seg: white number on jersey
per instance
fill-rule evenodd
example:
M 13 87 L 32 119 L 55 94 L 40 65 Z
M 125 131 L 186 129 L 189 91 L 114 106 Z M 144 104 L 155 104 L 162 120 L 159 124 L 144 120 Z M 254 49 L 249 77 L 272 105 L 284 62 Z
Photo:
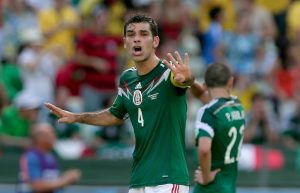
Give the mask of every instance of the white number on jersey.
M 242 137 L 239 144 L 238 149 L 238 153 L 236 159 L 236 161 L 238 161 L 240 157 L 241 150 L 243 142 L 244 135 L 243 135 L 245 127 L 246 126 L 242 125 L 239 131 L 241 136 L 242 136 Z
M 138 109 L 138 123 L 140 123 L 143 128 L 144 126 L 144 121 L 142 111 L 139 107 Z
M 225 154 L 225 159 L 224 163 L 226 164 L 230 164 L 236 161 L 238 161 L 240 154 L 241 149 L 243 141 L 243 136 L 241 139 L 238 147 L 238 151 L 237 156 L 236 158 L 232 157 L 230 157 L 232 149 L 236 141 L 238 132 L 236 127 L 231 127 L 228 133 L 228 136 L 231 137 L 231 140 L 228 146 L 227 147 Z M 239 130 L 239 134 L 243 135 L 244 127 L 244 125 L 242 125 Z

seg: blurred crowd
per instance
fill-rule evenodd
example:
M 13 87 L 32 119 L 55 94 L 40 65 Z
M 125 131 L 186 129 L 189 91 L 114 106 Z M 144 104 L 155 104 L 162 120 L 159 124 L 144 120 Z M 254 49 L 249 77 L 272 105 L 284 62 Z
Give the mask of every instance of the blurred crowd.
M 130 157 L 133 150 L 134 140 L 132 128 L 128 121 L 123 126 L 100 127 L 78 124 L 58 124 L 56 117 L 43 107 L 43 102 L 51 102 L 62 108 L 75 112 L 94 111 L 111 106 L 116 92 L 116 83 L 121 71 L 133 65 L 123 47 L 123 24 L 127 17 L 136 12 L 143 12 L 154 18 L 159 24 L 161 42 L 157 54 L 164 59 L 166 53 L 175 51 L 188 52 L 190 56 L 190 64 L 197 79 L 201 81 L 206 66 L 213 62 L 225 62 L 230 65 L 235 75 L 235 86 L 233 94 L 237 95 L 244 105 L 247 116 L 244 142 L 254 144 L 270 144 L 295 149 L 300 141 L 300 78 L 300 0 L 280 0 L 275 2 L 270 0 L 96 0 L 0 0 L 0 144 L 0 152 L 5 155 L 13 151 L 21 151 L 31 146 L 29 138 L 31 125 L 37 122 L 48 122 L 54 127 L 58 139 L 54 150 L 64 158 L 74 158 L 95 156 L 108 158 L 119 157 Z M 192 148 L 194 141 L 194 121 L 197 109 L 203 105 L 190 95 L 187 128 L 187 143 Z

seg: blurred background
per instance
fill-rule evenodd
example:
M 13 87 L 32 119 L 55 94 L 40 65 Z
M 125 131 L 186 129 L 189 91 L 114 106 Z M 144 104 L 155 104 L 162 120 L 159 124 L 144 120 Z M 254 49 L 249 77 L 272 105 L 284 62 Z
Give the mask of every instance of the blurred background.
M 82 177 L 78 185 L 66 189 L 67 192 L 103 192 L 116 193 L 127 192 L 130 177 L 131 157 L 134 147 L 134 136 L 130 121 L 118 127 L 98 127 L 80 124 L 58 124 L 56 117 L 43 107 L 43 102 L 51 102 L 62 108 L 75 112 L 96 111 L 111 105 L 117 92 L 116 83 L 121 72 L 133 65 L 123 48 L 123 26 L 125 19 L 133 13 L 140 12 L 150 15 L 158 22 L 161 43 L 157 51 L 158 56 L 164 58 L 166 53 L 175 51 L 188 52 L 190 56 L 190 64 L 197 79 L 202 81 L 205 68 L 211 62 L 222 61 L 230 64 L 235 76 L 235 85 L 233 93 L 241 99 L 246 111 L 247 120 L 238 181 L 239 192 L 300 192 L 300 47 L 300 1 L 294 0 L 115 0 L 0 0 L 0 182 L 0 192 L 14 192 L 14 185 L 17 181 L 19 156 L 30 146 L 30 126 L 36 122 L 47 122 L 52 124 L 57 134 L 57 140 L 54 150 L 62 169 L 79 168 L 82 172 Z M 203 105 L 189 94 L 188 101 L 188 116 L 186 133 L 187 155 L 192 185 L 193 185 L 193 171 L 196 167 L 194 144 L 194 122 L 197 110 Z

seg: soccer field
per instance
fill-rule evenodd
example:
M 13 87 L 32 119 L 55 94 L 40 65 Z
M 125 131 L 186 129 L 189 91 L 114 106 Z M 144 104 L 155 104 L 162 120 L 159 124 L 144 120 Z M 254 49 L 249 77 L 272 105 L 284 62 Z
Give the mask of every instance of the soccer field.
M 114 187 L 88 186 L 71 186 L 67 188 L 66 188 L 64 192 L 65 193 L 84 193 L 88 192 L 89 193 L 128 193 L 128 188 L 126 187 Z M 276 188 L 272 189 L 268 188 L 238 188 L 238 189 L 237 193 L 299 193 L 300 189 L 290 189 Z M 0 184 L 0 193 L 15 193 L 15 186 L 13 185 L 6 185 L 2 184 L 1 186 Z M 192 189 L 191 187 L 190 193 L 192 193 Z

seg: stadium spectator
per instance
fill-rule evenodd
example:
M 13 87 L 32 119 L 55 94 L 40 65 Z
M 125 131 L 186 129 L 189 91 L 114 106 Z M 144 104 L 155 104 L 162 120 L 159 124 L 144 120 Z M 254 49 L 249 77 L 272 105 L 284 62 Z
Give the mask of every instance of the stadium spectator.
M 203 48 L 202 52 L 204 60 L 206 65 L 216 62 L 220 57 L 218 53 L 216 52 L 220 49 L 216 49 L 219 48 L 223 38 L 223 30 L 222 23 L 224 16 L 224 10 L 220 7 L 213 7 L 210 11 L 209 13 L 211 22 L 209 26 L 207 31 L 205 32 L 203 42 Z
M 232 31 L 235 29 L 236 13 L 234 2 L 233 0 L 224 1 L 222 0 L 204 0 L 199 2 L 199 17 L 198 21 L 199 25 L 199 29 L 201 33 L 205 33 L 207 30 L 210 24 L 211 20 L 209 14 L 210 10 L 214 7 L 221 7 L 224 11 L 224 17 L 223 28 L 227 31 Z
M 60 172 L 57 161 L 52 152 L 55 143 L 56 137 L 54 132 L 52 126 L 45 123 L 40 123 L 32 126 L 31 138 L 33 144 L 32 148 L 25 153 L 20 159 L 19 164 L 19 179 L 17 187 L 17 192 L 22 193 L 52 192 L 55 193 L 61 192 L 62 188 L 67 186 L 78 181 L 81 175 L 79 170 L 75 169 L 69 170 L 62 173 Z
M 300 1 L 293 1 L 289 7 L 287 15 L 287 28 L 289 40 L 292 42 L 296 40 L 296 39 L 300 39 L 300 22 L 298 18 L 300 17 Z
M 275 24 L 274 19 L 269 11 L 263 7 L 257 4 L 255 0 L 242 0 L 238 1 L 239 7 L 237 11 L 240 12 L 247 13 L 250 25 L 251 30 L 253 30 L 254 34 L 259 37 L 260 45 L 256 53 L 256 60 L 254 65 L 255 67 L 255 74 L 262 78 L 269 74 L 274 65 L 277 58 L 277 52 L 275 44 L 275 39 L 277 35 L 277 29 Z
M 38 121 L 39 108 L 41 107 L 41 102 L 38 98 L 27 93 L 21 93 L 15 98 L 14 103 L 4 108 L 2 114 L 1 118 L 2 122 L 2 125 L 0 133 L 1 137 L 1 144 L 4 149 L 9 148 L 7 149 L 19 151 L 28 148 L 30 144 L 29 138 L 31 125 Z
M 262 40 L 270 39 L 274 40 L 277 34 L 277 29 L 273 18 L 269 11 L 267 10 L 263 7 L 257 4 L 255 0 L 240 0 L 239 2 L 238 0 L 239 7 L 237 11 L 240 12 L 247 13 L 250 22 L 251 28 L 255 34 L 256 33 Z
M 246 119 L 245 134 L 244 139 L 245 143 L 260 144 L 258 145 L 269 144 L 274 144 L 278 142 L 278 138 L 279 124 L 278 119 L 274 113 L 272 107 L 271 108 L 269 102 L 267 99 L 262 93 L 255 93 L 252 97 L 252 107 L 246 115 Z
M 255 66 L 256 58 L 259 46 L 259 42 L 260 40 L 259 36 L 253 33 L 247 13 L 240 12 L 237 18 L 237 27 L 235 32 L 225 32 L 223 41 L 221 46 L 221 50 L 223 50 L 225 58 L 232 67 L 234 75 L 245 77 L 251 78 L 255 71 Z
M 9 0 L 11 1 L 6 1 L 6 5 L 4 11 L 4 26 L 3 31 L 4 35 L 3 40 L 4 38 L 4 47 L 3 54 L 6 60 L 10 61 L 11 62 L 15 62 L 16 57 L 17 57 L 21 42 L 21 35 L 24 31 L 24 30 L 32 28 L 37 28 L 38 26 L 38 22 L 36 16 L 28 7 L 23 0 Z
M 275 5 L 273 0 L 256 0 L 256 3 L 261 6 L 268 10 L 268 11 L 272 13 L 271 14 L 275 16 L 282 13 L 282 12 L 286 11 L 286 10 L 289 5 L 291 1 L 292 0 L 283 0 L 279 1 Z
M 78 93 L 82 97 L 84 105 L 84 111 L 94 111 L 98 109 L 102 109 L 104 101 L 109 99 L 113 94 L 116 88 L 115 82 L 118 70 L 118 49 L 122 42 L 122 38 L 117 36 L 117 38 L 106 33 L 107 25 L 109 21 L 109 16 L 106 8 L 97 6 L 94 10 L 92 18 L 91 28 L 81 33 L 78 39 L 76 54 L 74 57 L 74 62 L 72 62 L 58 74 L 58 81 L 59 87 L 66 87 L 70 90 L 76 87 L 77 91 L 71 91 L 71 93 Z M 73 82 L 73 86 L 67 86 L 69 85 L 63 81 L 68 82 Z M 80 75 L 75 78 L 74 74 Z
M 186 117 L 186 87 L 193 84 L 194 79 L 191 70 L 188 65 L 188 54 L 185 55 L 184 63 L 178 52 L 175 53 L 176 61 L 172 54 L 168 54 L 168 60 L 172 62 L 176 67 L 166 60 L 161 61 L 156 55 L 155 51 L 159 44 L 157 24 L 153 19 L 143 15 L 134 15 L 125 23 L 124 30 L 124 45 L 131 57 L 135 61 L 136 67 L 124 71 L 120 78 L 118 90 L 118 94 L 112 106 L 108 109 L 93 113 L 74 113 L 66 111 L 48 103 L 46 105 L 52 112 L 58 116 L 60 122 L 69 123 L 78 122 L 102 126 L 118 125 L 123 123 L 125 119 L 129 116 L 134 128 L 136 142 L 132 172 L 129 192 L 157 192 L 161 191 L 166 192 L 176 189 L 183 193 L 188 193 L 189 178 L 185 158 L 185 141 L 184 137 Z M 154 159 L 157 164 L 152 164 Z M 177 145 L 174 149 L 174 141 Z
M 294 149 L 297 148 L 300 142 L 300 86 L 295 93 L 294 98 L 294 107 L 292 112 L 287 118 L 286 116 L 283 124 L 283 143 L 286 147 Z
M 265 8 L 270 11 L 273 16 L 274 20 L 275 21 L 278 33 L 277 34 L 276 41 L 279 48 L 280 50 L 285 43 L 287 39 L 287 14 L 289 6 L 291 2 L 291 0 L 283 0 L 279 1 L 276 3 L 275 4 L 273 0 L 256 0 L 257 4 Z
M 43 101 L 54 101 L 53 97 L 54 91 L 54 81 L 56 73 L 55 58 L 54 56 L 50 55 L 50 53 L 44 52 L 42 47 L 43 45 L 43 38 L 41 33 L 38 28 L 27 29 L 23 32 L 22 37 L 23 49 L 19 55 L 17 62 L 19 66 L 20 64 L 23 86 L 23 91 L 39 97 Z
M 36 0 L 24 0 L 29 7 L 34 11 L 37 15 L 41 10 L 48 9 L 54 6 L 53 3 L 54 5 L 54 0 L 42 0 L 44 1 Z
M 69 1 L 65 0 L 54 0 L 54 6 L 48 9 L 41 10 L 38 15 L 38 19 L 40 28 L 45 38 L 45 49 L 51 52 L 54 52 L 62 58 L 66 60 L 73 56 L 74 52 L 74 48 L 75 38 L 76 32 L 80 24 L 80 20 L 78 15 L 76 11 L 71 6 Z
M 23 88 L 23 84 L 21 76 L 21 74 L 19 66 L 14 63 L 6 62 L 5 62 L 1 64 L 0 73 L 0 82 L 2 82 L 3 89 L 4 89 L 9 103 L 13 101 L 15 97 Z
M 292 98 L 293 97 L 296 90 L 299 87 L 300 83 L 299 79 L 300 73 L 300 58 L 299 54 L 300 46 L 294 43 L 290 43 L 287 47 L 288 48 L 284 49 L 280 59 L 277 62 L 272 71 L 271 78 L 271 84 L 273 84 L 273 87 L 277 97 L 283 102 Z
M 160 24 L 162 40 L 167 39 L 176 40 L 174 41 L 179 41 L 184 30 L 186 26 L 191 23 L 190 20 L 190 14 L 186 6 L 183 1 L 177 0 L 163 0 L 161 10 L 162 10 L 159 22 Z

